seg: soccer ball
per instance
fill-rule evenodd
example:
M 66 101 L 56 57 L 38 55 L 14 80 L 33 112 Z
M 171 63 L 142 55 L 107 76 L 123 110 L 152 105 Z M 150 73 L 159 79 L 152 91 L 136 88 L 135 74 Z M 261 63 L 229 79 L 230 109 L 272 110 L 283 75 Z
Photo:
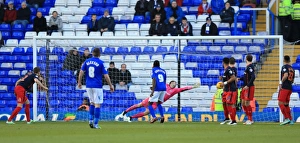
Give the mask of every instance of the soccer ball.
M 222 82 L 218 82 L 216 85 L 217 90 L 218 89 L 222 89 L 223 87 L 223 83 Z

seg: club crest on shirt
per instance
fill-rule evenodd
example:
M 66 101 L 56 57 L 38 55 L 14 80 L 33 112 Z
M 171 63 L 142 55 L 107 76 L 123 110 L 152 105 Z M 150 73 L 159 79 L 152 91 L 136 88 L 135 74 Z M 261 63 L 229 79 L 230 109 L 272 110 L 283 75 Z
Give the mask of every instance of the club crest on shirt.
M 251 73 L 253 71 L 251 67 L 249 70 Z
M 230 70 L 229 73 L 232 74 L 234 73 Z
M 284 73 L 286 70 L 284 67 L 283 69 Z

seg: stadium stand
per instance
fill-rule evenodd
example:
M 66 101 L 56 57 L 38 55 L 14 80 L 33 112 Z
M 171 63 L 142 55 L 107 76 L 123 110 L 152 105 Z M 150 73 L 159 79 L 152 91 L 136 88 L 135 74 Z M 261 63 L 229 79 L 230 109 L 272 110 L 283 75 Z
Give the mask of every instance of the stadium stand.
M 198 89 L 189 91 L 184 98 L 182 112 L 199 111 L 209 111 L 209 108 L 213 94 L 216 90 L 214 85 L 218 82 L 217 76 L 222 72 L 222 66 L 220 65 L 222 58 L 216 54 L 224 53 L 234 55 L 238 62 L 238 71 L 245 69 L 244 60 L 244 54 L 248 52 L 253 52 L 257 63 L 260 63 L 260 56 L 265 52 L 265 41 L 253 40 L 217 40 L 213 41 L 205 40 L 200 41 L 182 41 L 184 55 L 181 55 L 182 72 L 182 77 L 181 82 L 183 86 L 187 85 L 191 85 L 196 82 L 201 82 L 202 86 Z M 150 62 L 156 59 L 163 61 L 162 66 L 167 69 L 170 79 L 177 81 L 177 73 L 171 71 L 177 68 L 176 62 L 178 58 L 175 54 L 164 54 L 177 52 L 178 48 L 174 46 L 173 41 L 141 41 L 127 41 L 127 43 L 112 43 L 91 41 L 79 42 L 74 42 L 72 46 L 82 49 L 86 46 L 93 47 L 96 45 L 106 47 L 102 49 L 106 55 L 100 58 L 106 62 L 114 61 L 118 65 L 125 61 L 132 75 L 133 84 L 128 91 L 118 90 L 113 94 L 105 90 L 105 103 L 102 110 L 106 110 L 106 107 L 118 107 L 122 112 L 123 108 L 139 102 L 147 96 L 150 91 L 147 85 L 151 84 L 151 79 L 148 78 L 151 67 Z M 45 0 L 44 6 L 36 10 L 41 11 L 49 22 L 49 16 L 53 11 L 57 11 L 63 20 L 64 24 L 62 33 L 53 33 L 52 36 L 62 35 L 66 36 L 87 35 L 86 28 L 86 24 L 91 18 L 91 14 L 97 14 L 100 19 L 104 12 L 107 8 L 115 19 L 116 24 L 114 33 L 104 33 L 103 36 L 147 36 L 150 25 L 148 19 L 142 16 L 133 16 L 134 12 L 132 8 L 135 4 L 137 0 L 107 0 L 105 4 L 103 0 L 80 0 L 80 4 L 78 0 Z M 32 43 L 30 39 L 35 35 L 32 29 L 32 24 L 28 24 L 26 28 L 19 25 L 0 24 L 0 30 L 5 41 L 5 47 L 0 48 L 0 98 L 7 101 L 0 103 L 0 108 L 4 108 L 10 112 L 15 103 L 11 103 L 14 101 L 13 90 L 15 81 L 27 71 L 32 69 Z M 63 91 L 67 91 L 71 93 L 68 97 L 65 93 L 52 94 L 53 100 L 49 102 L 56 108 L 70 108 L 75 111 L 80 104 L 84 91 L 79 90 L 75 90 L 76 78 L 71 71 L 62 71 L 59 77 L 57 71 L 51 71 L 51 68 L 61 68 L 65 57 L 59 57 L 56 55 L 66 55 L 67 50 L 58 47 L 52 49 L 50 60 L 56 62 L 51 62 L 50 66 L 49 91 L 59 91 L 57 86 L 62 86 Z M 207 16 L 199 15 L 198 17 L 195 10 L 199 4 L 199 0 L 184 2 L 182 8 L 194 28 L 194 35 L 200 35 L 200 30 Z M 241 12 L 238 16 L 237 31 L 237 35 L 250 35 L 247 29 L 252 12 Z M 298 68 L 300 70 L 300 56 L 297 56 L 297 63 L 293 64 L 297 74 L 293 93 L 291 107 L 300 107 L 300 102 L 298 92 L 300 92 L 300 81 Z M 212 20 L 217 24 L 220 35 L 235 35 L 234 30 L 234 26 L 227 23 L 220 23 L 221 19 L 219 15 L 212 15 Z M 168 108 L 167 112 L 177 112 L 177 109 L 172 108 L 177 106 L 177 99 L 173 98 L 162 105 Z M 277 101 L 274 94 L 263 111 L 270 112 L 277 108 Z M 38 60 L 44 60 L 45 47 L 45 42 L 39 40 L 36 46 L 40 47 Z M 66 42 L 63 40 L 56 41 L 58 45 L 63 47 Z M 211 54 L 208 56 L 188 55 L 192 52 L 200 54 Z M 89 36 L 100 36 L 100 32 L 91 32 Z M 69 99 L 61 103 L 55 99 Z M 32 9 L 32 20 L 37 12 Z M 157 55 L 149 57 L 148 53 L 156 53 Z M 46 32 L 41 32 L 37 35 L 46 35 Z M 39 106 L 44 106 L 44 102 L 39 102 Z M 21 5 L 16 0 L 15 6 Z M 44 64 L 40 65 L 42 69 L 46 67 Z M 71 106 L 65 103 L 71 103 L 75 106 Z M 196 70 L 199 68 L 209 70 Z M 40 100 L 45 95 L 40 95 Z M 66 83 L 73 86 L 66 86 Z M 238 11 L 238 7 L 233 8 Z M 104 86 L 103 89 L 109 89 Z M 114 99 L 123 99 L 118 101 Z M 136 45 L 132 47 L 128 45 Z

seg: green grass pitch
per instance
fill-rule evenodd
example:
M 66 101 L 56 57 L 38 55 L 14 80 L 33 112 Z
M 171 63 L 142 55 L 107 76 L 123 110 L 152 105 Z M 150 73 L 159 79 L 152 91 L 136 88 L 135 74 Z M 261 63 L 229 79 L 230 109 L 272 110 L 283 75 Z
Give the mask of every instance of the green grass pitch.
M 151 143 L 155 142 L 166 143 L 241 143 L 277 143 L 281 142 L 290 143 L 298 143 L 300 140 L 300 124 L 281 126 L 277 123 L 256 123 L 250 126 L 243 125 L 240 123 L 236 126 L 221 125 L 215 122 L 168 122 L 161 124 L 158 122 L 154 124 L 150 124 L 147 122 L 135 122 L 131 123 L 123 122 L 100 122 L 102 129 L 98 130 L 89 128 L 87 122 L 39 122 L 29 125 L 24 122 L 18 122 L 14 125 L 7 125 L 3 122 L 0 122 L 0 143 Z

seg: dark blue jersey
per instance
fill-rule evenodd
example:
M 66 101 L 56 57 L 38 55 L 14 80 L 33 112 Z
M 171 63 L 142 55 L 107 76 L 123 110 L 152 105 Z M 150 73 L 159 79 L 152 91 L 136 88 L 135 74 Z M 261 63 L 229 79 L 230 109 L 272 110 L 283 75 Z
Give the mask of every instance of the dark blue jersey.
M 156 81 L 156 86 L 154 87 L 154 91 L 166 91 L 166 74 L 165 70 L 158 67 L 154 67 L 153 69 L 152 67 L 152 79 L 155 79 Z
M 232 68 L 228 66 L 225 70 L 223 76 L 223 82 L 227 82 L 231 77 L 231 76 L 235 76 L 236 72 L 235 74 L 234 69 L 232 69 Z M 227 85 L 224 85 L 224 87 L 223 91 L 226 92 L 232 92 L 237 90 L 237 87 L 235 79 L 234 81 L 230 82 L 232 83 L 227 83 Z
M 244 86 L 249 86 L 247 87 L 254 86 L 254 81 L 256 77 L 255 74 L 255 69 L 253 65 L 254 64 L 249 64 L 246 68 L 244 72 L 244 76 L 241 78 L 244 82 Z
M 38 80 L 38 76 L 36 74 L 32 73 L 33 74 L 26 74 L 21 80 L 18 84 L 18 85 L 23 87 L 26 91 L 30 91 L 32 87 L 32 86 L 35 82 L 34 79 L 37 78 Z
M 285 64 L 287 65 L 282 66 L 281 73 L 281 80 L 285 73 L 288 73 L 288 78 L 282 83 L 282 87 L 283 89 L 292 90 L 292 85 L 294 81 L 295 76 L 295 72 L 291 65 Z

